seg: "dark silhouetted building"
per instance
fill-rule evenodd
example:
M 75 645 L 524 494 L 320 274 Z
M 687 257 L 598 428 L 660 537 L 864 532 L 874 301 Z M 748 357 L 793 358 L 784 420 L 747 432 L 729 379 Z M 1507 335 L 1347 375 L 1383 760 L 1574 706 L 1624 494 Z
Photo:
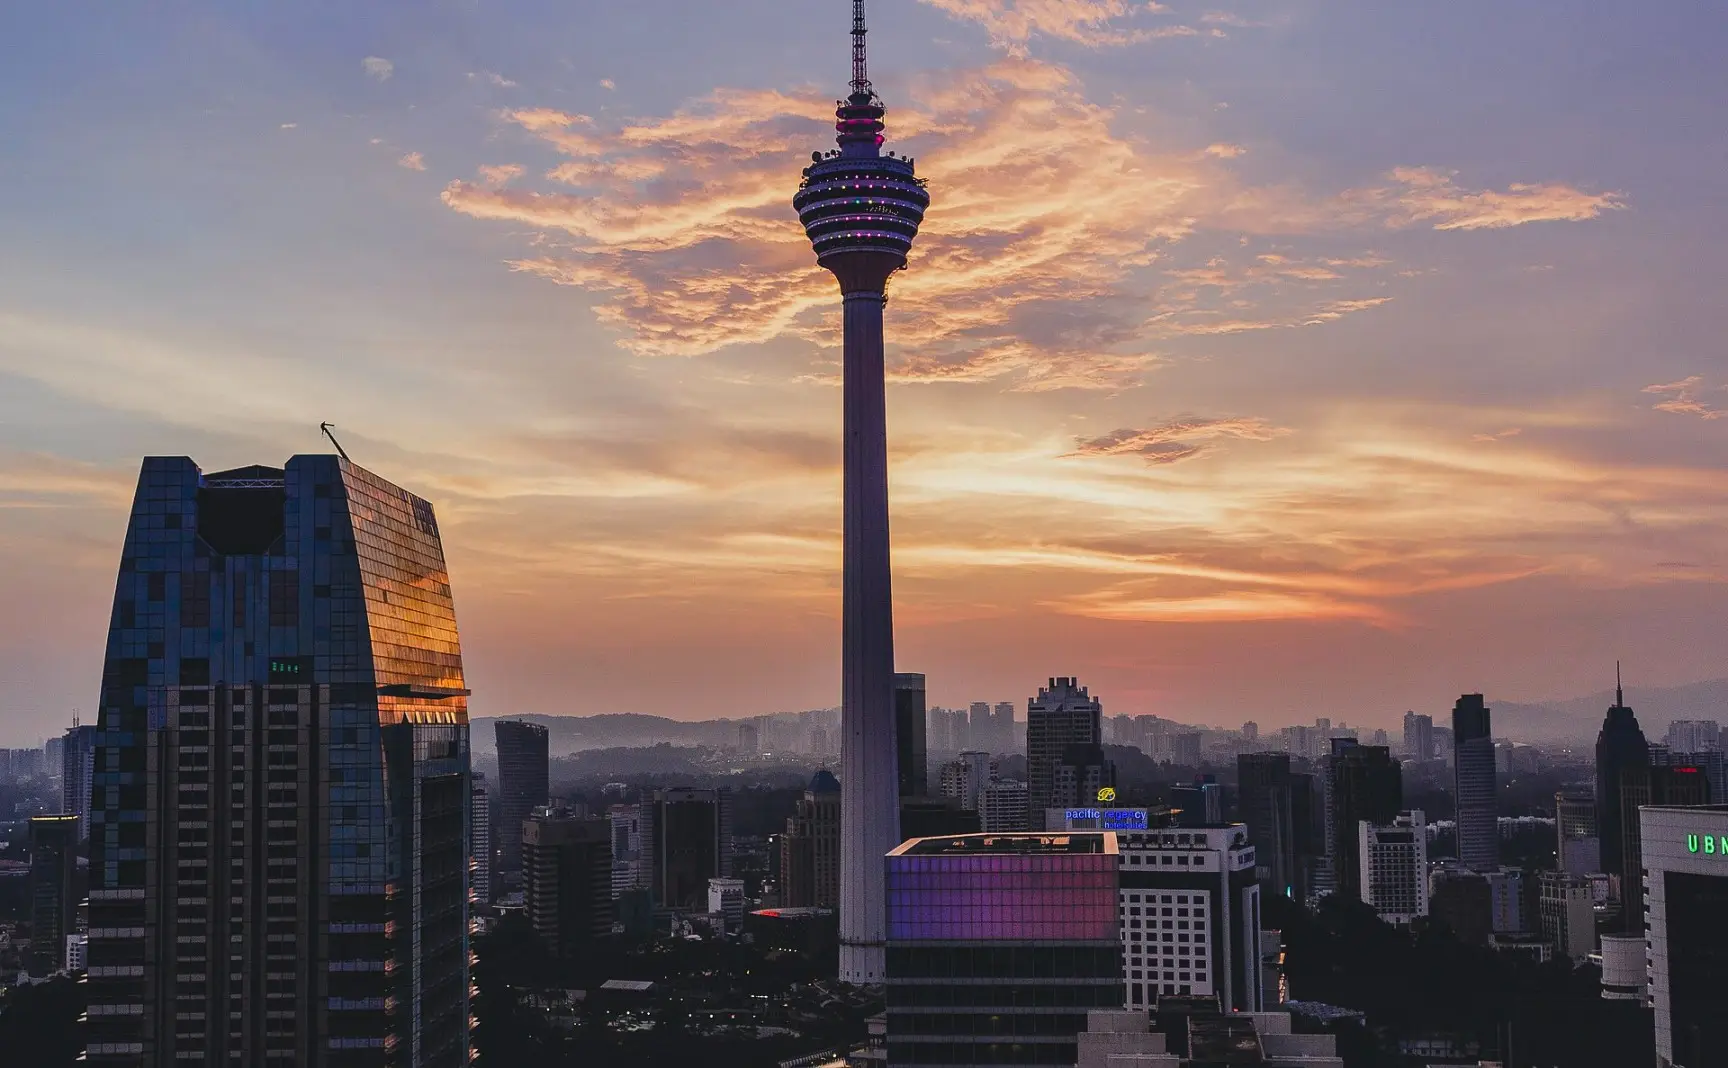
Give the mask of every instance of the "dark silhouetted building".
M 1700 769 L 1692 766 L 1672 767 L 1633 766 L 1623 767 L 1620 778 L 1621 822 L 1623 830 L 1621 883 L 1625 929 L 1635 933 L 1644 929 L 1644 866 L 1639 809 L 1645 806 L 1672 807 L 1708 805 L 1711 800 L 1708 779 Z
M 898 794 L 899 798 L 922 797 L 928 794 L 928 760 L 926 748 L 926 682 L 923 673 L 901 672 L 894 676 L 895 739 Z
M 979 811 L 965 808 L 960 799 L 939 796 L 931 798 L 908 798 L 902 800 L 900 809 L 901 831 L 903 839 L 909 838 L 976 833 L 982 830 L 982 818 Z
M 1328 763 L 1330 841 L 1336 893 L 1347 899 L 1359 900 L 1361 896 L 1360 858 L 1358 825 L 1363 821 L 1378 826 L 1392 825 L 1402 808 L 1402 779 L 1400 765 L 1392 759 L 1387 747 L 1338 744 L 1347 740 L 1335 739 Z
M 1461 942 L 1471 945 L 1487 945 L 1494 928 L 1494 892 L 1486 874 L 1469 870 L 1456 862 L 1447 862 L 1434 870 L 1429 877 L 1429 915 L 1434 920 L 1444 922 Z
M 1403 719 L 1403 732 L 1402 739 L 1406 755 L 1417 761 L 1428 761 L 1434 758 L 1435 735 L 1432 717 L 1407 711 Z
M 1620 793 L 1621 774 L 1628 768 L 1646 767 L 1649 763 L 1648 745 L 1632 709 L 1626 706 L 1617 680 L 1615 704 L 1607 712 L 1596 743 L 1596 812 L 1602 869 L 1620 882 L 1614 896 L 1623 900 L 1629 892 L 1620 876 L 1627 870 L 1624 846 L 1626 825 Z M 1623 910 L 1626 930 L 1641 930 L 1641 917 L 1634 922 L 1632 916 Z
M 794 814 L 787 819 L 786 830 L 781 841 L 780 903 L 791 908 L 812 907 L 836 909 L 840 901 L 841 786 L 829 770 L 823 769 L 816 772 L 802 798 L 796 802 Z
M 1054 677 L 1028 704 L 1027 729 L 1028 799 L 1032 819 L 1041 821 L 1045 808 L 1066 806 L 1072 802 L 1060 798 L 1056 791 L 1057 770 L 1071 746 L 1101 746 L 1101 701 L 1090 696 L 1074 677 Z
M 611 885 L 612 865 L 611 827 L 608 819 L 578 817 L 563 809 L 543 809 L 529 816 L 523 827 L 522 856 L 526 914 L 539 940 L 554 957 L 571 960 L 611 933 L 613 921 Z
M 495 738 L 499 764 L 499 778 L 497 801 L 500 859 L 499 870 L 506 872 L 515 872 L 521 869 L 521 847 L 524 821 L 537 809 L 549 804 L 549 731 L 544 725 L 521 721 L 505 720 L 495 723 Z
M 79 892 L 77 884 L 78 816 L 70 814 L 32 817 L 28 825 L 28 841 L 30 852 L 29 879 L 31 938 L 27 962 L 29 971 L 37 977 L 61 970 L 67 934 L 74 933 Z
M 1086 743 L 1066 746 L 1052 772 L 1051 795 L 1051 808 L 1095 805 L 1107 800 L 1106 790 L 1114 788 L 1116 780 L 1115 765 L 1106 758 L 1101 745 Z
M 276 468 L 257 466 L 206 474 L 186 457 L 144 460 L 120 564 L 102 679 L 90 828 L 87 1060 L 100 1065 L 419 1066 L 453 1068 L 469 1064 L 469 762 L 467 697 L 451 590 L 433 508 L 428 502 L 337 456 L 308 455 Z
M 910 840 L 889 853 L 886 863 L 888 945 L 886 1060 L 892 1065 L 1074 1064 L 1088 1008 L 1120 1008 L 1123 1003 L 1122 962 L 1118 914 L 1119 858 L 1115 833 L 1074 831 L 1055 834 L 974 835 Z
M 706 913 L 708 879 L 732 876 L 732 796 L 729 790 L 675 788 L 655 793 L 652 824 L 652 888 L 655 903 L 658 907 Z
M 1297 832 L 1290 757 L 1283 753 L 1251 753 L 1238 756 L 1239 814 L 1255 847 L 1258 878 L 1268 892 L 1289 897 L 1297 897 L 1299 882 L 1296 843 Z
M 1496 756 L 1490 723 L 1490 712 L 1481 694 L 1465 694 L 1457 700 L 1453 712 L 1455 789 L 1458 854 L 1461 861 L 1473 870 L 1488 871 L 1499 866 L 1499 842 L 1497 816 Z
M 1192 783 L 1175 785 L 1171 789 L 1171 805 L 1177 812 L 1177 823 L 1186 827 L 1203 827 L 1223 823 L 1223 794 L 1221 786 L 1211 774 L 1199 775 Z

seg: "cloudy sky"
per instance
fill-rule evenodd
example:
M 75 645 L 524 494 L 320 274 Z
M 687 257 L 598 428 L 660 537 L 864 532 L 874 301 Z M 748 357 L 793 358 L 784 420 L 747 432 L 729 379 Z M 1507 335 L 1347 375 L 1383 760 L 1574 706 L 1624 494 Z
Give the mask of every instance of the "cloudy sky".
M 1728 613 L 1728 304 L 1721 299 L 1726 25 L 1715 5 L 1279 0 L 872 0 L 872 74 L 889 107 L 889 146 L 916 157 L 935 200 L 913 261 L 891 290 L 889 395 L 899 666 L 928 672 L 933 703 L 1026 698 L 1046 675 L 1077 674 L 1116 711 L 1221 723 L 1338 719 L 1388 726 L 1407 708 L 1441 713 L 1462 690 L 1528 700 L 1599 690 L 1618 656 L 1639 686 L 1720 677 Z M 838 306 L 788 207 L 802 163 L 830 143 L 832 103 L 848 76 L 844 0 L 467 0 L 126 5 L 67 0 L 0 12 L 0 735 L 27 743 L 93 703 L 124 518 L 141 454 L 188 454 L 209 470 L 324 450 L 317 423 L 333 421 L 354 459 L 436 502 L 451 563 L 477 714 L 643 712 L 690 718 L 832 705 L 838 697 Z

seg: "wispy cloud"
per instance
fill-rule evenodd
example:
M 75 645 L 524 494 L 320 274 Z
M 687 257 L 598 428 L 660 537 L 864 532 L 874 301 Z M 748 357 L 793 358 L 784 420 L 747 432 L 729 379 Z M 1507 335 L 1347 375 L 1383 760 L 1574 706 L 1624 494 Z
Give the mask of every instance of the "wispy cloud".
M 511 89 L 519 87 L 519 83 L 498 73 L 491 71 L 482 70 L 477 72 L 469 72 L 467 76 L 469 81 L 481 83 L 503 89 Z
M 1387 212 L 1386 224 L 1396 226 L 1431 224 L 1436 230 L 1471 230 L 1504 228 L 1537 222 L 1590 220 L 1605 212 L 1625 207 L 1624 195 L 1616 192 L 1590 193 L 1563 183 L 1512 183 L 1504 190 L 1468 190 L 1457 184 L 1456 173 L 1427 167 L 1400 167 L 1389 173 L 1394 186 L 1361 191 L 1355 195 Z
M 1211 449 L 1211 442 L 1219 438 L 1234 438 L 1265 442 L 1289 433 L 1288 429 L 1276 427 L 1262 418 L 1232 418 L 1212 419 L 1184 417 L 1146 429 L 1121 429 L 1099 437 L 1080 440 L 1075 451 L 1066 455 L 1073 457 L 1135 455 L 1153 465 L 1167 465 L 1198 457 Z
M 1705 420 L 1713 420 L 1728 417 L 1728 410 L 1714 407 L 1699 400 L 1698 395 L 1703 383 L 1703 377 L 1694 375 L 1673 383 L 1645 386 L 1642 392 L 1648 394 L 1664 395 L 1668 398 L 1653 405 L 1654 410 L 1677 414 L 1697 416 Z
M 1016 55 L 1024 55 L 1033 37 L 1045 37 L 1093 47 L 1122 46 L 1161 38 L 1197 36 L 1199 29 L 1173 21 L 1158 25 L 1145 25 L 1145 17 L 1168 14 L 1168 9 L 1160 3 L 1128 0 L 922 0 L 954 18 L 981 24 L 994 45 Z
M 422 153 L 414 150 L 397 159 L 397 165 L 403 168 L 416 171 L 426 171 L 426 165 Z
M 395 67 L 391 60 L 376 56 L 367 56 L 361 62 L 362 69 L 365 74 L 379 82 L 388 81 L 393 75 Z
M 489 188 L 500 188 L 524 174 L 524 168 L 517 164 L 505 164 L 503 165 L 482 165 L 477 169 L 482 182 Z

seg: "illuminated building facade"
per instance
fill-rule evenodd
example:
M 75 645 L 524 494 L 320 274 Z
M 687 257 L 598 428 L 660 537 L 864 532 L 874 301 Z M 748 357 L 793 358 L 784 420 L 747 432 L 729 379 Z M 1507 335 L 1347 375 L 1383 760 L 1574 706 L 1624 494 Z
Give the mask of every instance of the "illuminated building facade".
M 904 267 L 930 199 L 910 160 L 882 152 L 885 108 L 868 80 L 864 2 L 854 0 L 852 92 L 836 108 L 837 149 L 814 155 L 793 202 L 821 266 L 835 275 L 843 301 L 843 478 L 842 733 L 843 828 L 840 978 L 856 984 L 881 983 L 884 965 L 882 858 L 899 840 L 898 782 L 885 407 L 884 318 L 888 278 Z
M 1728 990 L 1728 927 L 1722 920 L 1728 913 L 1728 806 L 1714 805 L 1706 807 L 1648 806 L 1639 812 L 1645 880 L 1648 888 L 1647 954 L 1658 1068 L 1717 1068 L 1728 1063 L 1728 1012 L 1723 1011 L 1723 992 Z
M 1053 834 L 984 834 L 911 840 L 900 845 L 886 859 L 887 934 L 887 1058 L 890 1065 L 957 1064 L 1075 1064 L 1077 1034 L 1085 1030 L 1087 1010 L 1122 1006 L 1118 905 L 1119 858 L 1116 835 L 1108 832 L 1061 832 Z
M 450 585 L 431 504 L 337 456 L 296 456 L 283 469 L 255 466 L 206 475 L 188 458 L 148 458 L 143 464 L 120 565 L 102 680 L 91 804 L 87 1058 L 91 1064 L 456 1068 L 469 1062 L 469 758 L 466 691 Z

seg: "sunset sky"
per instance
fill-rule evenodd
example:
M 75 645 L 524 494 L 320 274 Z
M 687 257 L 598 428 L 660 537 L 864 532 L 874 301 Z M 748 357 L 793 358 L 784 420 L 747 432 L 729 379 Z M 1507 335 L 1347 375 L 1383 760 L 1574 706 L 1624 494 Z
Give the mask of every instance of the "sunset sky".
M 1318 716 L 1389 727 L 1408 709 L 1441 714 L 1463 690 L 1523 701 L 1598 691 L 1622 658 L 1633 689 L 1728 675 L 1728 304 L 1723 295 L 1728 26 L 1716 4 L 1389 3 L 1382 0 L 872 0 L 872 75 L 888 106 L 889 148 L 915 157 L 934 199 L 919 246 L 889 295 L 889 414 L 899 668 L 928 672 L 932 704 L 1026 699 L 1047 675 L 1077 675 L 1115 712 L 1268 727 Z M 832 106 L 847 77 L 846 0 L 465 0 L 134 5 L 65 0 L 0 11 L 0 745 L 32 743 L 93 706 L 126 511 L 143 454 L 189 454 L 208 471 L 327 450 L 317 424 L 330 420 L 355 461 L 433 500 L 440 513 L 477 714 L 643 712 L 690 719 L 835 705 L 839 699 L 839 303 L 789 208 L 802 165 L 832 143 Z

